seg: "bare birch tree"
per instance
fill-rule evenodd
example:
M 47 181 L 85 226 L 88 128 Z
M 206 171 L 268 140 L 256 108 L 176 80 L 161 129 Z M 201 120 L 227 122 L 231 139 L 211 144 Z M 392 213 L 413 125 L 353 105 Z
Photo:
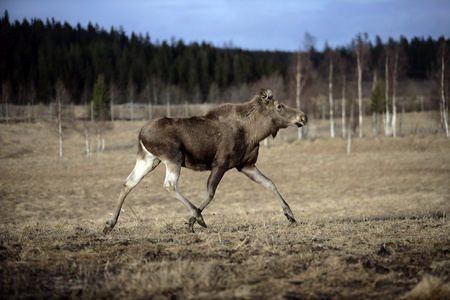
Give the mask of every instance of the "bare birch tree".
M 385 74 L 385 86 L 386 90 L 385 94 L 386 108 L 386 120 L 384 121 L 385 129 L 386 136 L 390 136 L 397 137 L 397 109 L 398 87 L 398 81 L 403 73 L 405 65 L 405 55 L 402 48 L 400 44 L 391 39 L 386 47 Z M 391 123 L 389 117 L 389 96 L 391 96 L 392 102 L 392 118 Z M 392 91 L 391 95 L 389 94 L 390 90 L 390 83 L 392 83 Z
M 385 129 L 385 135 L 390 137 L 391 133 L 390 119 L 389 104 L 389 52 L 387 47 L 386 49 L 385 54 L 385 107 L 385 119 L 383 120 Z
M 343 74 L 342 79 L 342 86 L 341 105 L 341 114 L 342 132 L 342 137 L 345 138 L 346 136 L 346 76 L 347 75 Z
M 393 137 L 396 137 L 397 131 L 397 123 L 396 125 L 397 119 L 397 106 L 396 102 L 397 92 L 397 86 L 398 66 L 399 46 L 400 45 L 396 45 L 395 47 L 394 54 L 394 61 L 392 79 L 393 84 L 392 89 L 392 124 L 391 129 L 392 127 L 392 133 Z
M 330 47 L 329 51 L 329 94 L 329 104 L 330 108 L 329 112 L 330 120 L 330 132 L 331 138 L 335 138 L 334 117 L 334 111 L 333 90 L 333 51 Z
M 301 86 L 302 80 L 301 82 L 302 77 L 301 66 L 302 65 L 301 60 L 301 51 L 299 50 L 297 54 L 296 76 L 296 105 L 297 109 L 300 109 L 301 99 L 301 92 L 302 84 Z M 299 138 L 301 138 L 301 134 L 300 133 Z
M 354 47 L 356 56 L 357 64 L 358 86 L 358 110 L 359 116 L 358 120 L 359 128 L 359 137 L 362 138 L 363 136 L 363 114 L 362 91 L 362 82 L 363 68 L 364 68 L 367 49 L 366 42 L 367 38 L 367 34 L 365 32 L 364 36 L 364 40 L 360 33 L 357 35 Z
M 301 105 L 301 94 L 302 90 L 306 83 L 306 75 L 304 74 L 305 64 L 308 55 L 300 50 L 297 52 L 296 79 L 296 105 L 297 109 L 300 109 Z M 298 128 L 298 139 L 302 139 L 302 128 Z
M 339 70 L 342 81 L 341 94 L 341 113 L 342 137 L 345 138 L 347 133 L 346 132 L 347 128 L 346 123 L 346 90 L 347 80 L 348 62 L 346 58 L 344 56 L 342 52 L 339 58 Z
M 56 98 L 57 105 L 58 123 L 58 127 L 59 147 L 59 156 L 62 157 L 63 155 L 63 143 L 62 122 L 62 104 L 66 95 L 66 89 L 62 81 L 63 80 L 58 79 L 55 86 Z
M 445 73 L 446 55 L 446 44 L 445 39 L 442 39 L 440 47 L 440 65 L 441 69 L 440 76 L 440 108 L 441 122 L 445 130 L 446 136 L 448 138 L 450 137 L 448 123 L 448 105 L 446 100 L 446 96 L 445 92 L 446 86 L 445 87 L 446 81 Z
M 309 55 L 308 55 L 307 51 L 314 47 L 315 42 L 315 38 L 307 32 L 306 32 L 304 36 L 303 45 L 304 45 L 305 51 L 302 51 L 300 47 L 296 55 L 296 77 L 295 75 L 296 83 L 296 106 L 299 110 L 301 106 L 301 97 L 303 89 L 305 86 L 309 75 L 310 67 Z M 303 129 L 299 127 L 298 132 L 298 139 L 302 139 L 302 135 Z

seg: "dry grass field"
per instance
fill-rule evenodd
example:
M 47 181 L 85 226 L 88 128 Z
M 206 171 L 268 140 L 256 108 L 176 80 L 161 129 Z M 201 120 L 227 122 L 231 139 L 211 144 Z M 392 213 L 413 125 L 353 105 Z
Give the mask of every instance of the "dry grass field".
M 228 172 L 219 186 L 214 200 L 203 213 L 208 228 L 196 227 L 196 233 L 187 233 L 185 226 L 189 214 L 182 204 L 172 199 L 162 187 L 166 170 L 161 166 L 147 176 L 129 195 L 118 223 L 107 237 L 101 231 L 115 204 L 122 182 L 134 166 L 138 132 L 143 122 L 116 122 L 106 136 L 105 153 L 86 156 L 84 137 L 77 131 L 66 129 L 63 158 L 59 157 L 58 140 L 49 124 L 0 124 L 0 299 L 334 299 L 450 299 L 450 141 L 441 135 L 406 135 L 398 138 L 370 137 L 352 139 L 352 153 L 346 154 L 347 141 L 340 138 L 332 140 L 325 137 L 288 143 L 271 141 L 271 148 L 261 148 L 258 168 L 277 184 L 279 190 L 291 207 L 299 224 L 289 227 L 278 202 L 271 193 L 234 170 Z M 202 200 L 208 175 L 183 169 L 179 184 L 180 191 L 197 206 Z M 325 124 L 315 124 L 316 128 L 326 128 Z

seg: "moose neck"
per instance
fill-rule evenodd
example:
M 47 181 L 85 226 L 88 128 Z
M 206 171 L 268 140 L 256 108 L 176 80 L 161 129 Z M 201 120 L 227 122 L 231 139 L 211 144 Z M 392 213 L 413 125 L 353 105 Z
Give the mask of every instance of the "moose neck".
M 272 118 L 267 114 L 265 113 L 265 109 L 261 106 L 263 105 L 260 100 L 255 99 L 242 105 L 246 106 L 247 113 L 244 121 L 249 126 L 246 126 L 246 136 L 247 140 L 251 145 L 256 146 L 263 140 L 271 134 L 274 138 L 278 131 L 278 129 L 273 122 Z

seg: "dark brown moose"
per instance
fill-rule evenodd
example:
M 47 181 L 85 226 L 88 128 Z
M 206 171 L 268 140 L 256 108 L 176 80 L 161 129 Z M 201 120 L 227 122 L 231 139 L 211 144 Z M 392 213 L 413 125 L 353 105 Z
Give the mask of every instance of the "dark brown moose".
M 188 229 L 193 232 L 193 227 L 196 222 L 203 227 L 207 227 L 201 213 L 212 200 L 217 187 L 225 172 L 233 168 L 244 174 L 255 182 L 261 184 L 273 192 L 278 199 L 288 220 L 292 223 L 296 222 L 293 214 L 289 206 L 281 196 L 273 182 L 259 171 L 255 165 L 257 161 L 260 142 L 271 134 L 274 138 L 279 129 L 286 128 L 290 125 L 300 127 L 306 125 L 307 121 L 306 115 L 301 111 L 284 105 L 273 98 L 272 91 L 262 89 L 259 95 L 255 95 L 251 101 L 243 104 L 223 104 L 212 109 L 203 116 L 181 117 L 169 118 L 165 117 L 149 121 L 140 131 L 137 157 L 135 167 L 122 186 L 120 194 L 115 211 L 103 230 L 105 234 L 111 231 L 117 222 L 121 208 L 127 195 L 141 180 L 145 176 L 162 162 L 167 166 L 164 187 L 172 196 L 179 200 L 188 208 L 192 215 L 188 223 Z M 197 171 L 211 171 L 207 184 L 207 191 L 201 205 L 197 208 L 179 192 L 177 184 L 182 166 Z

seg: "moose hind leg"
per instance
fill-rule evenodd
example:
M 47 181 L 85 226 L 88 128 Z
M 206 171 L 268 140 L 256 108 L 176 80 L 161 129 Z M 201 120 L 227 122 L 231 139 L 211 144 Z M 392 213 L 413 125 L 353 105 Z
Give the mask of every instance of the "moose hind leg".
M 252 180 L 257 183 L 262 185 L 274 193 L 283 208 L 284 214 L 291 223 L 296 223 L 294 216 L 289 206 L 278 191 L 274 183 L 268 178 L 259 171 L 255 165 L 245 165 L 240 171 Z
M 140 150 L 137 157 L 135 166 L 134 168 L 125 181 L 122 186 L 118 201 L 114 212 L 110 219 L 106 222 L 106 226 L 104 227 L 103 232 L 105 234 L 109 233 L 114 227 L 117 222 L 121 209 L 126 197 L 129 193 L 142 179 L 142 178 L 159 165 L 160 159 L 150 153 L 141 145 L 142 148 Z
M 164 162 L 166 166 L 166 175 L 164 185 L 165 188 L 170 194 L 181 202 L 188 208 L 192 215 L 191 219 L 189 221 L 188 227 L 189 231 L 194 232 L 193 227 L 195 221 L 203 227 L 207 228 L 207 226 L 203 219 L 202 214 L 201 216 L 201 211 L 197 208 L 189 201 L 178 191 L 178 187 L 177 185 L 181 170 L 181 166 L 174 163 L 168 162 Z

